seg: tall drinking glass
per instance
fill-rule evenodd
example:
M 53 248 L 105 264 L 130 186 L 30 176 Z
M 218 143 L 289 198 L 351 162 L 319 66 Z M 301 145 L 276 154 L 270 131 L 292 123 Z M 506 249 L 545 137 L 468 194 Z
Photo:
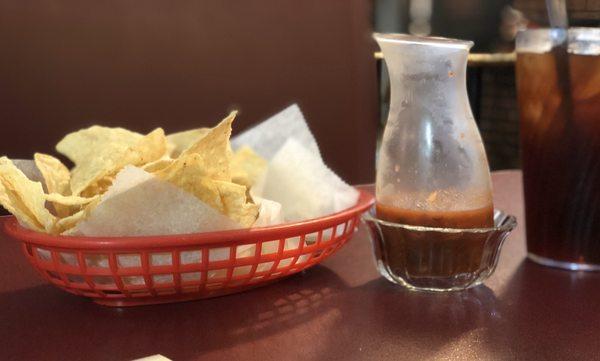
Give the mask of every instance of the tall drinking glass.
M 517 55 L 516 74 L 519 105 L 528 255 L 530 259 L 541 264 L 575 270 L 600 270 L 600 28 L 572 28 L 568 29 L 532 29 L 519 33 L 517 40 Z

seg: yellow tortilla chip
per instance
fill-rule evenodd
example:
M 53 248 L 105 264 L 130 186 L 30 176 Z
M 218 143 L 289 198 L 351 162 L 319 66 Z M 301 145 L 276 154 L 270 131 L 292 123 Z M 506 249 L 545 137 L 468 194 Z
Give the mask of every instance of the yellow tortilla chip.
M 48 193 L 58 193 L 66 196 L 70 191 L 70 170 L 58 159 L 49 155 L 41 153 L 34 153 L 34 161 L 36 166 L 39 170 L 45 182 Z
M 7 190 L 4 186 L 2 180 L 0 180 L 0 204 L 8 211 L 18 219 L 19 223 L 28 228 L 37 231 L 43 232 L 44 230 L 43 226 L 38 222 L 36 218 L 23 203 L 14 193 Z
M 57 221 L 53 230 L 53 233 L 67 235 L 69 235 L 73 232 L 71 232 L 78 223 L 89 216 L 90 212 L 99 204 L 101 199 L 98 195 L 82 209 L 76 213 L 68 217 L 63 218 Z
M 257 154 L 248 146 L 244 146 L 237 150 L 233 155 L 231 162 L 231 166 L 232 182 L 243 185 L 249 188 L 251 188 L 256 182 L 266 171 L 268 162 Z
M 50 231 L 56 221 L 56 217 L 49 212 L 45 205 L 45 196 L 41 182 L 34 182 L 30 180 L 6 157 L 0 157 L 0 203 L 8 210 L 19 219 L 20 222 L 31 229 L 39 231 Z
M 53 230 L 53 233 L 58 234 L 63 234 L 71 229 L 77 225 L 81 220 L 85 218 L 86 213 L 84 210 L 80 210 L 80 211 L 70 216 L 58 220 Z
M 266 170 L 266 161 L 246 147 L 233 154 L 230 147 L 231 126 L 237 112 L 232 112 L 214 128 L 199 128 L 166 136 L 160 127 L 145 136 L 122 128 L 111 128 L 95 126 L 69 134 L 57 144 L 56 149 L 76 163 L 71 172 L 56 158 L 46 154 L 36 153 L 34 157 L 35 163 L 42 175 L 48 194 L 44 193 L 42 183 L 30 181 L 7 157 L 0 158 L 0 203 L 17 217 L 22 224 L 34 230 L 57 234 L 77 234 L 77 224 L 86 218 L 101 201 L 102 196 L 112 184 L 118 172 L 127 165 L 137 166 L 189 192 L 210 206 L 243 226 L 250 227 L 258 217 L 258 208 L 247 194 L 248 189 Z M 45 208 L 48 201 L 56 210 L 57 218 Z
M 50 155 L 39 153 L 34 153 L 34 161 L 36 166 L 39 170 L 44 180 L 46 187 L 47 193 L 56 193 L 62 195 L 68 195 L 71 193 L 70 186 L 70 172 L 66 166 L 58 159 Z M 53 206 L 56 212 L 59 217 L 67 217 L 70 213 L 70 207 L 53 202 Z
M 73 171 L 73 178 L 71 182 L 71 187 L 77 195 L 88 187 L 94 187 L 93 183 L 98 182 L 103 178 L 118 171 L 123 158 L 127 155 L 132 153 L 132 149 L 137 148 L 140 142 L 144 142 L 145 136 L 122 128 L 112 128 L 93 126 L 65 136 L 56 146 L 57 150 L 75 162 L 76 166 Z M 162 139 L 166 143 L 163 132 Z M 166 150 L 166 144 L 164 149 L 159 149 L 158 151 Z
M 217 180 L 230 181 L 231 177 L 230 170 L 231 150 L 229 142 L 229 138 L 231 134 L 231 126 L 236 112 L 232 113 L 218 125 L 210 130 L 210 132 L 183 152 L 177 159 L 164 169 L 154 172 L 157 177 L 181 185 L 194 183 L 195 179 L 206 178 Z
M 187 149 L 193 144 L 197 142 L 207 134 L 210 132 L 210 128 L 197 128 L 199 129 L 194 129 L 171 134 L 166 136 L 168 144 L 167 143 L 168 153 L 172 158 L 177 158 L 181 153 Z
M 157 174 L 158 177 L 170 182 L 194 195 L 202 201 L 218 211 L 236 221 L 244 226 L 250 226 L 254 221 L 258 214 L 258 210 L 257 206 L 247 201 L 246 191 L 246 187 L 241 185 L 225 181 L 213 179 L 204 175 L 201 158 L 201 154 L 191 154 L 184 158 L 184 162 L 173 164 L 182 166 L 176 169 L 172 168 L 170 173 L 166 173 L 167 178 L 162 178 L 163 174 Z
M 245 226 L 252 224 L 256 218 L 258 212 L 256 205 L 247 202 L 246 187 L 231 183 L 230 161 L 232 156 L 229 141 L 231 133 L 231 125 L 236 113 L 234 111 L 218 125 L 210 130 L 204 137 L 188 148 L 169 166 L 154 173 L 158 178 L 168 181 L 193 194 L 202 201 Z
M 233 111 L 215 127 L 211 128 L 207 134 L 196 142 L 187 148 L 181 155 L 185 155 L 195 153 L 214 153 L 220 156 L 224 152 L 223 148 L 226 148 L 227 156 L 227 160 L 229 161 L 231 154 L 231 148 L 229 143 L 229 139 L 231 135 L 233 121 L 237 115 L 237 111 Z
M 170 182 L 194 195 L 198 198 L 212 207 L 224 213 L 225 211 L 218 189 L 214 182 L 222 172 L 217 170 L 211 169 L 210 165 L 211 161 L 201 154 L 195 153 L 193 154 L 183 155 L 166 168 L 154 173 L 154 175 L 163 180 Z
M 66 196 L 56 193 L 45 194 L 45 199 L 50 202 L 66 206 L 79 206 L 87 204 L 91 202 L 100 197 L 100 194 L 90 198 L 75 196 Z
M 254 223 L 258 216 L 258 205 L 248 202 L 247 201 L 246 191 L 247 187 L 233 183 L 220 181 L 216 181 L 215 183 L 217 187 L 224 206 L 225 212 L 224 212 L 227 216 L 245 227 L 249 227 Z
M 168 158 L 164 158 L 148 163 L 141 168 L 148 173 L 152 173 L 157 172 L 171 165 L 175 160 L 173 159 Z
M 121 128 L 113 128 L 98 126 L 93 126 L 67 135 L 56 145 L 56 150 L 70 159 L 77 165 L 97 156 L 110 150 L 117 148 L 125 149 L 133 146 L 143 138 L 144 135 Z
M 79 161 L 75 161 L 76 165 L 72 172 L 71 185 L 72 195 L 78 195 L 83 194 L 87 196 L 93 195 L 85 189 L 92 188 L 105 190 L 112 180 L 115 174 L 126 165 L 140 166 L 163 157 L 166 151 L 166 139 L 162 128 L 158 128 L 147 135 L 142 137 L 131 144 L 121 138 L 116 137 L 121 143 L 91 142 L 95 145 L 101 144 L 102 146 L 97 149 L 94 155 L 87 160 L 83 161 L 76 156 Z M 57 146 L 57 150 L 61 151 L 65 149 L 65 146 L 61 146 L 64 140 Z M 70 157 L 74 154 L 62 153 Z M 121 128 L 108 128 L 111 129 L 119 129 L 120 134 Z M 87 139 L 85 136 L 81 139 Z
M 112 184 L 114 180 L 116 175 L 107 175 L 99 180 L 95 183 L 89 186 L 83 191 L 81 192 L 80 196 L 90 198 L 95 196 L 104 194 Z

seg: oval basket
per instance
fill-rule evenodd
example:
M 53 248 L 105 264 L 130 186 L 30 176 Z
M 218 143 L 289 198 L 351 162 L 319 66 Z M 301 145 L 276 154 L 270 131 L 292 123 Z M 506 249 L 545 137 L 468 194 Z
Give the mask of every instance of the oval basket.
M 356 230 L 361 216 L 374 202 L 373 195 L 361 190 L 359 199 L 356 205 L 341 212 L 312 220 L 269 227 L 216 232 L 163 236 L 123 237 L 85 237 L 55 236 L 32 231 L 22 227 L 14 217 L 8 217 L 4 223 L 4 230 L 9 236 L 22 242 L 22 248 L 25 256 L 42 277 L 54 285 L 70 293 L 91 298 L 97 303 L 109 306 L 130 306 L 184 301 L 218 296 L 237 292 L 267 284 L 315 265 L 334 253 L 347 242 Z

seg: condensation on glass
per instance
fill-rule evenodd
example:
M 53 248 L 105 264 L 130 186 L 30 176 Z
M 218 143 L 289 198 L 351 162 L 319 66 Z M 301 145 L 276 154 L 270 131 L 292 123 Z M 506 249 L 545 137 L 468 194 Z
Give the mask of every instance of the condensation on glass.
M 531 29 L 519 33 L 516 42 L 517 56 L 516 71 L 520 118 L 520 125 L 524 189 L 527 227 L 527 242 L 529 258 L 541 264 L 575 270 L 600 270 L 600 28 L 573 28 L 569 29 Z
M 376 211 L 364 217 L 371 231 L 377 266 L 381 274 L 389 280 L 415 290 L 443 291 L 464 289 L 479 284 L 492 273 L 497 263 L 500 248 L 504 239 L 516 224 L 514 218 L 499 212 L 494 213 L 489 167 L 480 135 L 470 109 L 466 88 L 466 74 L 467 56 L 473 42 L 441 38 L 422 37 L 399 34 L 374 34 L 381 49 L 389 72 L 391 88 L 390 110 L 379 153 L 376 182 Z

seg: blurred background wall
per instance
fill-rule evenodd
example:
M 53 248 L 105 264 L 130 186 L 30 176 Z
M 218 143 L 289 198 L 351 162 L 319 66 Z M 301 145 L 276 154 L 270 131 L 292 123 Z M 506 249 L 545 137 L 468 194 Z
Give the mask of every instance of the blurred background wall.
M 569 22 L 572 26 L 587 26 L 596 27 L 600 26 L 600 0 L 567 0 L 567 6 L 568 10 Z M 536 0 L 515 0 L 514 3 L 515 8 L 521 10 L 532 23 L 544 26 L 548 24 L 547 13 L 544 1 Z
M 376 65 L 372 55 L 375 47 L 371 40 L 372 24 L 372 2 L 363 0 L 266 0 L 244 1 L 202 0 L 150 0 L 140 1 L 118 0 L 40 0 L 30 1 L 0 0 L 0 120 L 1 128 L 0 153 L 15 158 L 31 158 L 34 151 L 52 152 L 54 144 L 66 133 L 96 123 L 111 126 L 122 126 L 144 133 L 160 125 L 168 132 L 215 124 L 233 108 L 241 110 L 233 131 L 239 131 L 269 116 L 294 102 L 299 103 L 317 138 L 326 162 L 346 180 L 356 183 L 373 181 L 377 115 Z
M 384 32 L 403 32 L 421 35 L 431 35 L 473 40 L 472 53 L 487 53 L 510 52 L 514 49 L 514 34 L 519 23 L 520 13 L 511 7 L 512 0 L 376 0 L 375 29 Z M 477 122 L 483 138 L 491 168 L 495 169 L 519 168 L 518 121 L 514 75 L 514 63 L 506 64 L 470 64 L 467 73 L 468 92 L 473 113 Z M 388 109 L 389 87 L 385 65 L 382 65 L 381 80 L 381 124 L 386 123 L 385 115 Z
M 233 108 L 241 110 L 233 131 L 240 131 L 294 102 L 300 104 L 319 142 L 326 162 L 345 179 L 353 183 L 373 181 L 376 139 L 386 120 L 388 87 L 384 63 L 375 61 L 373 54 L 378 49 L 371 38 L 372 31 L 397 32 L 465 38 L 476 41 L 472 52 L 509 52 L 513 50 L 515 30 L 524 26 L 543 26 L 547 24 L 544 0 L 257 0 L 239 1 L 207 0 L 148 0 L 143 2 L 127 0 L 32 0 L 28 1 L 0 0 L 0 124 L 1 128 L 0 153 L 16 158 L 31 158 L 33 151 L 52 152 L 54 144 L 66 133 L 96 123 L 112 126 L 124 126 L 143 133 L 161 125 L 168 132 L 214 124 Z M 468 88 L 472 108 L 482 133 L 492 169 L 519 168 L 518 120 L 513 64 L 471 66 L 468 71 Z M 600 18 L 600 0 L 568 0 L 571 25 L 598 26 Z
M 471 53 L 505 53 L 514 51 L 514 41 L 517 30 L 526 27 L 539 27 L 548 26 L 545 0 L 375 0 L 375 30 L 383 32 L 399 32 L 450 37 L 472 40 L 475 44 Z M 490 165 L 493 170 L 516 168 L 520 168 L 519 143 L 519 123 L 516 96 L 514 62 L 470 64 L 467 73 L 467 83 L 471 107 L 484 141 Z M 600 0 L 567 0 L 570 26 L 600 26 Z M 389 89 L 388 78 L 384 63 L 380 63 L 380 125 L 384 126 L 388 107 Z

